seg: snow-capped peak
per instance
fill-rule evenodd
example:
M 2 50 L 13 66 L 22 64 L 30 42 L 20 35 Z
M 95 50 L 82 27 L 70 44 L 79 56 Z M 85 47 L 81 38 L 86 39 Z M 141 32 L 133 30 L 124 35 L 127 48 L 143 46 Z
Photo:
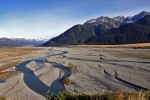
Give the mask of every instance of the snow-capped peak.
M 121 16 L 109 17 L 105 16 L 97 17 L 99 18 L 89 20 L 83 24 L 91 24 L 95 26 L 102 25 L 106 26 L 107 29 L 112 28 L 116 28 L 123 24 L 134 23 L 138 20 L 142 18 L 147 15 L 150 15 L 150 12 L 142 11 L 142 12 L 134 16 L 127 16 L 129 17 Z
M 100 16 L 102 17 L 97 17 L 99 18 L 89 20 L 86 22 L 84 23 L 89 23 L 102 22 L 109 22 L 110 20 L 119 21 L 124 21 L 122 20 L 126 18 L 124 16 L 120 16 L 112 17 L 113 18 L 105 16 Z
M 126 17 L 122 16 L 111 17 L 105 16 L 100 16 L 102 17 L 97 17 L 99 18 L 89 20 L 83 24 L 90 24 L 97 27 L 98 26 L 102 26 L 106 28 L 106 29 L 115 28 L 119 27 L 121 23 L 124 19 Z
M 142 12 L 132 17 L 129 17 L 125 18 L 122 24 L 134 23 L 138 20 L 142 18 L 147 15 L 150 15 L 150 12 L 142 11 Z
M 124 17 L 126 16 L 117 16 L 115 17 L 111 17 L 115 20 L 121 21 L 126 18 Z

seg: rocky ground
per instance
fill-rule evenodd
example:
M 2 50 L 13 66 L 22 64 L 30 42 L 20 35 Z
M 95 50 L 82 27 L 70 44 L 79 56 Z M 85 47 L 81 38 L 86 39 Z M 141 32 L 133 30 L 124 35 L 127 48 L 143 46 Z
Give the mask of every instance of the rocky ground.
M 50 48 L 52 47 L 43 48 L 41 52 L 39 49 L 40 54 L 36 53 L 34 59 L 29 59 L 20 63 L 16 67 L 15 65 L 15 70 L 21 72 L 13 77 L 1 80 L 0 85 L 0 95 L 4 95 L 10 100 L 18 98 L 21 100 L 25 99 L 32 100 L 34 99 L 39 100 L 44 99 L 46 95 L 58 94 L 61 91 L 67 90 L 72 92 L 91 93 L 105 91 L 112 91 L 118 89 L 125 91 L 130 91 L 132 90 L 137 91 L 142 90 L 146 90 L 150 89 L 150 49 L 144 49 L 122 48 L 104 48 L 84 47 L 75 46 L 71 47 L 56 47 Z M 67 83 L 63 81 L 67 79 Z

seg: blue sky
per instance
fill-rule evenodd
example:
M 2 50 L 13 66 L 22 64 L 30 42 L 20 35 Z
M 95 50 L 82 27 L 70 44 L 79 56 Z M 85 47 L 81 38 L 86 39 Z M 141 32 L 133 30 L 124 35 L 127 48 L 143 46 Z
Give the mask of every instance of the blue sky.
M 76 24 L 82 24 L 86 21 L 90 19 L 96 18 L 100 16 L 109 16 L 111 17 L 121 15 L 127 16 L 127 15 L 131 16 L 139 13 L 142 11 L 146 11 L 150 12 L 150 0 L 0 0 L 0 37 L 9 37 L 14 38 L 18 37 L 27 38 L 45 38 L 49 39 L 58 35 L 62 33 L 69 28 Z

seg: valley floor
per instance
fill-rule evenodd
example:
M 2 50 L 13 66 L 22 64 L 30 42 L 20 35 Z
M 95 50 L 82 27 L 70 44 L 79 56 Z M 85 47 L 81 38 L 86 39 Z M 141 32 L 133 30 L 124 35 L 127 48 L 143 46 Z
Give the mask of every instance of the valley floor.
M 65 90 L 76 93 L 91 93 L 108 91 L 112 91 L 118 89 L 125 91 L 129 91 L 134 90 L 132 91 L 149 90 L 150 88 L 150 49 L 144 49 L 122 48 L 105 48 L 74 46 L 67 47 L 47 47 L 32 53 L 32 59 L 24 60 L 15 66 L 13 70 L 18 72 L 17 75 L 13 75 L 13 77 L 1 79 L 0 84 L 0 95 L 6 96 L 8 100 L 12 100 L 12 98 L 22 100 L 40 100 L 45 99 L 44 97 L 48 95 L 57 94 L 61 91 Z M 11 68 L 1 71 L 3 72 L 12 70 Z M 1 66 L 3 66 L 3 62 L 1 60 Z

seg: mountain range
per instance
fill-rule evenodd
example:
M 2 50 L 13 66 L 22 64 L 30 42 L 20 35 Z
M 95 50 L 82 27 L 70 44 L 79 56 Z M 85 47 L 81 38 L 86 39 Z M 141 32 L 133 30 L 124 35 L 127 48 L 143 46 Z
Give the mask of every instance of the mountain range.
M 4 38 L 0 38 L 0 46 L 2 47 L 3 46 L 7 46 L 11 47 L 16 46 L 32 46 L 30 45 L 34 46 L 38 46 L 43 44 L 46 40 L 40 39 L 33 39 L 19 38 L 8 38 L 2 37 Z
M 56 37 L 51 39 L 42 45 L 45 46 L 49 46 L 68 45 L 89 44 L 124 44 L 137 43 L 141 43 L 150 42 L 150 13 L 145 11 L 142 12 L 134 16 L 127 17 L 123 16 L 110 17 L 104 16 L 99 17 L 95 19 L 91 19 L 87 21 L 83 24 L 78 24 L 65 31 L 65 32 Z

